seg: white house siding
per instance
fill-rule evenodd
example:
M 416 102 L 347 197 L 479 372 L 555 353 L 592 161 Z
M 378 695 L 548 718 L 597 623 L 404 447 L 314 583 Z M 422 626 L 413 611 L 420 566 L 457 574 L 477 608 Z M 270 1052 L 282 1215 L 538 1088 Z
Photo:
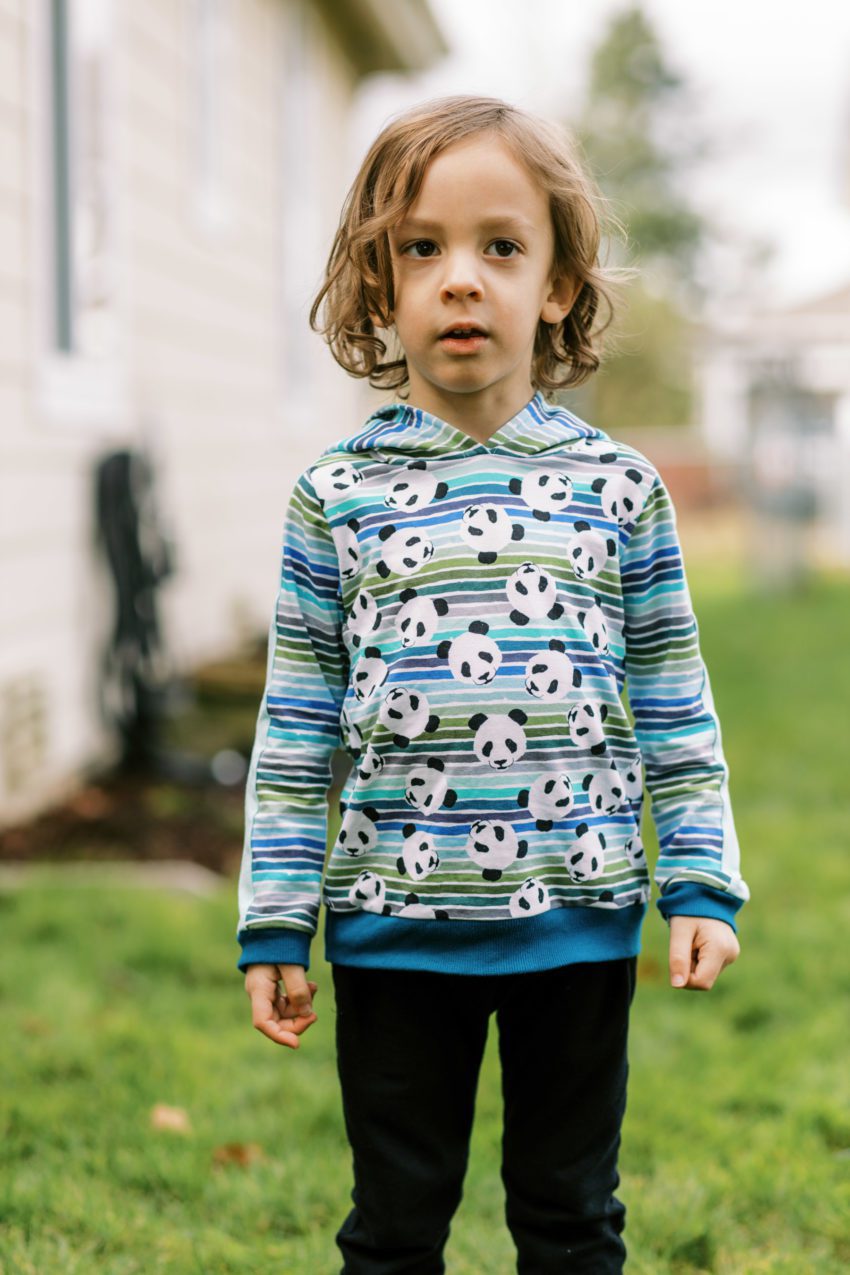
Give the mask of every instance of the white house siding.
M 110 200 L 113 236 L 108 255 L 118 323 L 118 352 L 94 381 L 46 358 L 50 191 L 46 178 L 46 0 L 0 0 L 0 598 L 0 824 L 16 823 L 76 787 L 89 769 L 114 758 L 117 742 L 101 723 L 97 707 L 98 662 L 113 623 L 111 583 L 94 549 L 92 470 L 105 449 L 143 444 L 152 453 L 165 528 L 174 542 L 177 572 L 162 589 L 164 638 L 179 671 L 228 651 L 247 633 L 266 629 L 276 588 L 283 512 L 295 477 L 325 444 L 356 423 L 366 404 L 381 398 L 339 370 L 320 337 L 311 333 L 295 365 L 283 357 L 296 317 L 287 275 L 297 269 L 299 292 L 318 285 L 341 203 L 359 158 L 347 152 L 347 121 L 358 72 L 333 31 L 333 10 L 308 5 L 305 63 L 313 90 L 302 122 L 315 157 L 307 243 L 315 256 L 313 276 L 282 240 L 291 174 L 282 170 L 286 126 L 282 72 L 293 10 L 285 0 L 219 0 L 230 32 L 222 62 L 218 206 L 199 200 L 194 123 L 195 0 L 151 0 L 113 4 Z

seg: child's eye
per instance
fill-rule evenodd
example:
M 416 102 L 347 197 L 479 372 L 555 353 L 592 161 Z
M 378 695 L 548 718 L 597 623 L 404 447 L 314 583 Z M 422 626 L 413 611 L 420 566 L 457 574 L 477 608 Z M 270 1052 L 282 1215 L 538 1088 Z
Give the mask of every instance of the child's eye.
M 403 255 L 407 254 L 410 249 L 419 247 L 423 245 L 434 247 L 433 241 L 421 239 L 407 245 L 401 250 Z
M 503 247 L 513 248 L 519 251 L 518 245 L 508 240 L 502 239 L 498 239 L 500 240 L 493 241 L 494 245 L 499 245 Z M 502 256 L 501 252 L 499 255 Z
M 423 246 L 435 248 L 434 242 L 426 239 L 421 239 L 412 242 L 404 247 L 401 251 L 402 255 L 406 255 L 411 249 L 417 249 Z M 512 241 L 504 239 L 499 239 L 494 241 L 490 246 L 498 245 L 519 251 L 519 246 Z M 426 253 L 425 258 L 421 257 L 416 252 L 415 256 L 419 259 L 425 259 L 433 254 Z M 500 252 L 498 255 L 504 259 L 508 259 L 507 255 Z

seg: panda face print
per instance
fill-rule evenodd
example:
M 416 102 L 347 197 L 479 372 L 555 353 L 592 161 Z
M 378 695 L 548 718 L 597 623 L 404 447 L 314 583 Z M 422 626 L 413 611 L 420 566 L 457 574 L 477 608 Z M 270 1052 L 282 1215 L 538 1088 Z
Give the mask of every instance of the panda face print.
M 475 714 L 469 719 L 468 726 L 476 732 L 473 746 L 478 759 L 497 770 L 505 770 L 523 756 L 527 747 L 527 739 L 523 728 L 528 716 L 521 710 L 515 709 L 504 715 Z
M 577 610 L 576 614 L 583 631 L 590 644 L 599 655 L 609 654 L 608 632 L 601 606 L 596 601 L 589 609 Z
M 568 476 L 553 468 L 540 468 L 532 471 L 522 479 L 514 478 L 510 480 L 509 488 L 513 494 L 518 494 L 539 520 L 548 521 L 553 513 L 563 512 L 570 504 L 573 492 L 573 484 Z
M 421 459 L 405 465 L 399 474 L 392 479 L 385 494 L 384 503 L 389 507 L 403 513 L 419 510 L 430 504 L 433 500 L 442 498 L 449 492 L 446 482 L 437 481 L 427 470 L 427 463 Z
M 448 919 L 448 913 L 445 909 L 437 908 L 421 903 L 417 894 L 411 891 L 406 895 L 404 904 L 398 911 L 396 915 L 413 919 Z
M 619 766 L 620 773 L 623 779 L 626 795 L 629 801 L 635 802 L 641 799 L 643 794 L 643 783 L 642 760 L 641 754 L 638 752 L 635 756 Z
M 354 756 L 358 756 L 362 750 L 362 734 L 357 726 L 350 717 L 347 707 L 343 706 L 340 713 L 341 738 L 343 742 Z
M 594 578 L 604 570 L 610 556 L 614 555 L 616 547 L 612 538 L 607 539 L 598 532 L 591 529 L 590 524 L 583 519 L 574 523 L 575 534 L 570 539 L 567 550 L 568 559 L 577 578 L 581 580 Z
M 364 639 L 371 635 L 380 626 L 380 613 L 376 600 L 370 592 L 364 589 L 358 594 L 346 619 L 345 630 L 349 636 L 353 646 L 358 647 Z
M 646 867 L 646 862 L 645 849 L 641 838 L 639 834 L 635 834 L 626 840 L 624 845 L 624 849 L 627 860 L 631 867 L 641 869 Z
M 392 572 L 409 576 L 421 569 L 434 555 L 434 545 L 421 529 L 397 530 L 394 525 L 383 526 L 378 537 L 384 543 L 383 556 L 378 562 L 376 568 L 379 574 L 386 579 Z
M 578 747 L 589 750 L 593 754 L 604 753 L 606 745 L 603 724 L 608 714 L 607 705 L 603 703 L 597 704 L 586 702 L 571 707 L 567 715 L 567 722 L 571 741 Z
M 349 855 L 356 857 L 369 853 L 375 847 L 377 840 L 377 827 L 378 811 L 373 807 L 369 806 L 359 810 L 346 809 L 343 818 L 337 840 L 342 849 Z
M 587 793 L 591 809 L 597 812 L 612 816 L 622 806 L 625 796 L 624 784 L 613 761 L 609 769 L 596 773 L 588 773 L 584 777 L 582 786 Z
M 380 649 L 370 645 L 363 652 L 358 659 L 352 673 L 352 683 L 356 697 L 361 701 L 368 699 L 386 680 L 388 675 L 388 667 L 381 655 Z
M 537 698 L 548 701 L 555 701 L 565 698 L 573 688 L 581 687 L 582 678 L 580 670 L 574 667 L 565 650 L 564 643 L 557 639 L 550 639 L 549 650 L 537 653 L 529 659 L 525 672 L 525 685 L 527 692 Z
M 383 879 L 374 873 L 364 869 L 359 875 L 349 891 L 348 898 L 350 903 L 361 909 L 389 916 L 392 910 L 386 900 L 386 885 Z
M 450 670 L 457 680 L 479 685 L 486 685 L 493 681 L 502 662 L 502 653 L 496 642 L 486 636 L 490 625 L 483 621 L 475 621 L 469 625 L 469 631 L 452 640 L 444 640 L 437 646 L 437 654 L 442 658 L 448 658 Z
M 611 449 L 610 441 L 598 439 L 584 438 L 574 445 L 572 450 L 581 454 L 589 456 L 603 464 L 614 464 L 618 458 L 616 451 Z
M 415 881 L 423 880 L 437 869 L 440 860 L 432 836 L 417 832 L 415 825 L 409 823 L 404 825 L 402 831 L 405 838 L 401 854 L 397 861 L 398 873 L 409 876 Z
M 395 627 L 404 648 L 429 642 L 437 628 L 440 617 L 445 616 L 448 610 L 448 603 L 444 598 L 419 595 L 414 588 L 406 588 L 399 594 L 402 604 L 395 617 Z
M 385 764 L 384 759 L 370 744 L 357 768 L 359 777 L 363 783 L 369 782 L 383 771 Z
M 465 846 L 466 852 L 475 864 L 482 868 L 482 876 L 487 880 L 498 880 L 505 869 L 511 866 L 516 859 L 524 857 L 527 852 L 527 842 L 518 839 L 515 831 L 510 824 L 502 821 L 491 821 L 481 820 L 473 823 Z
M 318 465 L 309 471 L 309 476 L 319 498 L 323 502 L 334 496 L 351 490 L 362 482 L 363 474 L 349 462 L 342 461 L 323 465 Z
M 606 842 L 604 835 L 588 827 L 587 823 L 580 823 L 576 829 L 576 840 L 565 855 L 565 864 L 571 880 L 578 883 L 601 876 L 604 871 Z
M 347 580 L 354 577 L 360 566 L 361 556 L 357 535 L 360 525 L 357 519 L 351 518 L 344 526 L 331 528 L 337 551 L 341 578 Z
M 512 541 L 523 539 L 524 531 L 522 524 L 511 522 L 504 509 L 492 504 L 475 504 L 467 507 L 464 511 L 460 528 L 460 534 L 470 547 L 477 552 L 479 563 L 490 564 L 496 561 L 499 550 Z
M 554 822 L 566 819 L 574 806 L 574 798 L 572 784 L 569 776 L 565 773 L 551 772 L 540 775 L 533 783 L 530 789 L 524 789 L 518 795 L 518 804 L 522 807 L 526 807 L 535 819 L 538 830 L 550 830 Z
M 425 732 L 432 733 L 439 725 L 439 716 L 431 714 L 427 698 L 422 694 L 397 685 L 384 698 L 379 714 L 379 720 L 384 726 L 393 731 L 393 739 L 397 746 L 406 747 L 410 741 Z
M 564 613 L 564 608 L 557 600 L 557 587 L 553 578 L 534 563 L 529 561 L 522 564 L 511 574 L 506 583 L 506 595 L 512 607 L 510 617 L 513 623 L 525 626 L 531 620 L 546 617 L 553 619 L 560 618 Z
M 550 909 L 551 902 L 548 890 L 545 884 L 532 877 L 528 877 L 509 899 L 509 914 L 514 918 L 537 915 Z
M 426 764 L 412 767 L 407 774 L 405 788 L 405 798 L 410 805 L 426 813 L 430 813 L 443 806 L 452 807 L 458 798 L 455 790 L 448 788 L 442 758 L 430 757 Z
M 618 473 L 609 477 L 600 477 L 594 480 L 591 486 L 593 491 L 601 495 L 601 505 L 606 515 L 622 526 L 634 521 L 637 510 L 641 507 L 643 500 L 644 475 L 636 469 L 630 468 L 623 473 Z

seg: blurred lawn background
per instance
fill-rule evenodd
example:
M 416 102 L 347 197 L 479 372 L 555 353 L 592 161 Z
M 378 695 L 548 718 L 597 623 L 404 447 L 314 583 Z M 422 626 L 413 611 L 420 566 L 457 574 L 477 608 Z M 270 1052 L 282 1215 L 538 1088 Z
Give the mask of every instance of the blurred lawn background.
M 335 1064 L 332 986 L 320 929 L 312 949 L 318 1020 L 296 1052 L 277 1048 L 252 1029 L 237 959 L 235 881 L 207 900 L 146 890 L 67 888 L 46 884 L 0 894 L 4 947 L 2 970 L 0 1270 L 17 1273 L 284 1272 L 330 1275 L 341 1267 L 333 1235 L 350 1207 L 350 1155 L 343 1128 Z M 821 575 L 793 595 L 754 595 L 728 564 L 714 569 L 705 557 L 688 571 L 731 774 L 730 787 L 751 901 L 738 916 L 742 955 L 708 994 L 673 992 L 667 981 L 667 929 L 652 902 L 646 921 L 632 1018 L 630 1087 L 620 1164 L 630 1270 L 640 1275 L 679 1271 L 837 1275 L 850 1269 L 850 968 L 843 941 L 850 927 L 850 871 L 846 725 L 850 691 L 848 580 Z M 508 1275 L 516 1269 L 499 1174 L 501 1115 L 495 1024 L 490 1027 L 465 1194 L 446 1249 L 449 1275 Z M 151 1109 L 159 1102 L 185 1110 L 188 1129 L 152 1128 Z M 564 1102 L 581 1101 L 564 1080 Z

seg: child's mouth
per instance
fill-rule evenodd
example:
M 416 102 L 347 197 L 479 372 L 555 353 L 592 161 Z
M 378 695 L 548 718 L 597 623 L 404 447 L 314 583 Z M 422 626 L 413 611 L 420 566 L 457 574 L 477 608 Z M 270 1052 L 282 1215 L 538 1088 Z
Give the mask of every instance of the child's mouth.
M 453 351 L 469 352 L 479 349 L 488 338 L 486 334 L 477 330 L 456 329 L 449 332 L 440 337 L 440 341 L 444 346 Z

